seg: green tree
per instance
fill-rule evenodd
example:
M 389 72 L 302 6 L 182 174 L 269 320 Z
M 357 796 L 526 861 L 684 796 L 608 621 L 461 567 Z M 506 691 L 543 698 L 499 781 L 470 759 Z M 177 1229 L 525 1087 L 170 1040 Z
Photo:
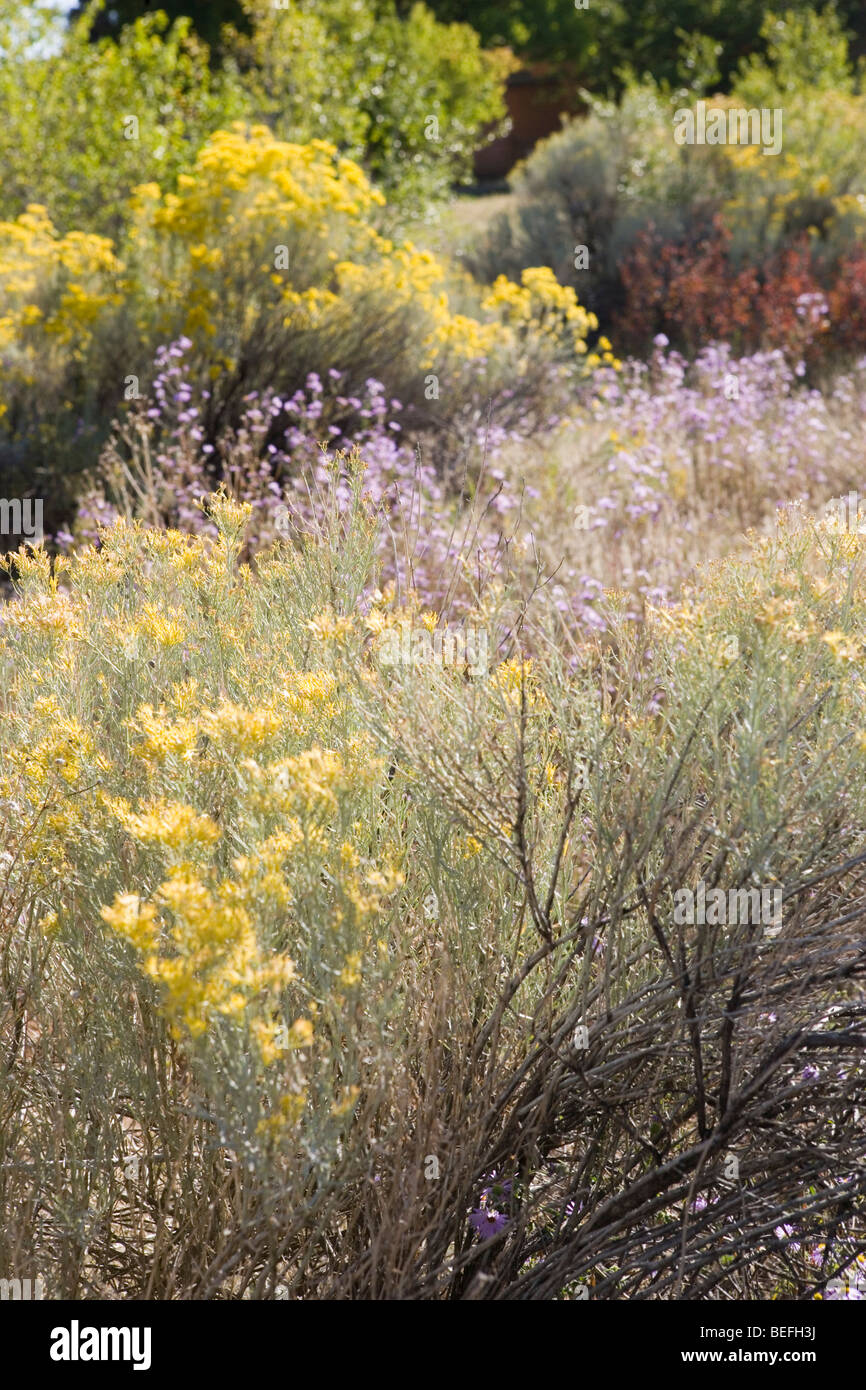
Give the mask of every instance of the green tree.
M 717 48 L 718 71 L 723 89 L 727 89 L 741 61 L 751 53 L 766 53 L 766 37 L 761 31 L 772 0 L 659 0 L 589 0 L 586 9 L 577 9 L 574 0 L 502 0 L 498 3 L 483 3 L 472 8 L 472 22 L 485 45 L 508 44 L 525 59 L 568 65 L 582 84 L 595 91 L 620 91 L 622 84 L 620 70 L 626 68 L 672 85 L 689 80 L 689 59 L 699 38 Z M 844 26 L 852 30 L 859 41 L 866 40 L 866 14 L 861 0 L 840 0 L 836 7 Z M 438 18 L 448 21 L 465 16 L 465 0 L 429 0 Z M 809 0 L 797 0 L 792 8 L 804 14 L 825 11 L 829 6 Z M 401 0 L 401 8 L 408 9 L 408 0 Z
M 214 50 L 219 49 L 223 25 L 231 25 L 241 31 L 248 26 L 240 0 L 105 0 L 105 6 L 95 19 L 92 31 L 93 40 L 106 37 L 118 38 L 123 29 L 140 18 L 152 15 L 161 10 L 173 21 L 181 17 L 188 17 L 196 33 Z M 89 6 L 85 3 L 80 5 L 71 13 L 73 21 L 81 16 Z
M 467 24 L 438 22 L 429 8 L 417 2 L 400 18 L 393 0 L 290 0 L 279 10 L 268 0 L 244 0 L 251 27 L 249 38 L 239 36 L 233 51 L 257 109 L 283 138 L 296 141 L 326 139 L 363 164 L 395 203 L 410 203 L 445 194 L 452 183 L 469 173 L 482 128 L 504 118 L 503 79 L 511 64 L 507 55 L 483 52 L 478 35 Z
M 624 0 L 587 0 L 586 8 L 578 8 L 574 0 L 504 0 L 493 4 L 483 3 L 471 6 L 471 22 L 486 47 L 508 47 L 524 59 L 574 66 L 584 78 L 599 69 L 607 73 L 613 53 L 611 42 L 616 40 L 625 18 Z M 430 6 L 440 20 L 447 22 L 468 18 L 465 4 L 460 0 L 429 0 Z M 411 0 L 396 0 L 399 13 L 406 13 L 411 5 Z
M 207 46 L 192 32 L 189 18 L 180 18 L 172 26 L 163 12 L 135 20 L 117 39 L 91 40 L 91 16 L 85 15 L 58 38 L 56 27 L 38 6 L 0 0 L 0 106 L 4 112 L 0 127 L 0 216 L 7 219 L 18 215 L 30 202 L 43 203 L 60 231 L 78 229 L 118 236 L 124 221 L 124 203 L 132 186 L 154 180 L 171 187 L 178 174 L 191 166 L 200 147 L 214 130 L 248 114 L 250 104 L 233 70 L 211 71 Z
M 798 94 L 807 99 L 810 93 L 823 92 L 851 93 L 854 87 L 854 77 L 849 58 L 849 47 L 839 14 L 832 9 L 821 15 L 807 11 L 803 13 L 787 8 L 783 14 L 767 13 L 761 32 L 766 46 L 766 57 L 753 55 L 742 64 L 734 86 L 735 93 L 750 104 L 773 104 L 783 97 Z

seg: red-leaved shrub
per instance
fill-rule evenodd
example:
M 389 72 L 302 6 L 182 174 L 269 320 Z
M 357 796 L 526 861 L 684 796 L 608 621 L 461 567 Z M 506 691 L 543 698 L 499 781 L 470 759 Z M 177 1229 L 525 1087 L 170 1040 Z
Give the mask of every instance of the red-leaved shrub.
M 725 340 L 738 354 L 779 347 L 792 357 L 816 364 L 830 357 L 866 351 L 866 248 L 858 246 L 833 262 L 822 264 L 806 238 L 790 244 L 757 265 L 740 265 L 735 258 L 728 230 L 716 219 L 698 239 L 665 240 L 653 227 L 641 234 L 620 270 L 623 301 L 614 326 L 618 352 L 646 353 L 654 336 L 663 332 L 676 347 L 691 356 L 710 340 Z

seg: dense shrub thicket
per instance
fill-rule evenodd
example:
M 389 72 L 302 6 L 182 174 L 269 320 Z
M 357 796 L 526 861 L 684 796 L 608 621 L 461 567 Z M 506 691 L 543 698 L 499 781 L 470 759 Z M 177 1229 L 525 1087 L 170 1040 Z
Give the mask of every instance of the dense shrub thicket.
M 507 55 L 486 53 L 475 31 L 391 0 L 244 1 L 245 22 L 209 49 L 185 20 L 153 15 L 100 39 L 93 4 L 64 39 L 36 7 L 0 6 L 0 470 L 3 602 L 0 606 L 0 1271 L 64 1298 L 856 1299 L 866 1293 L 866 975 L 864 811 L 866 792 L 866 529 L 858 493 L 865 434 L 863 97 L 838 20 L 800 6 L 772 21 L 718 104 L 754 103 L 784 110 L 785 152 L 769 160 L 753 146 L 679 147 L 672 135 L 676 107 L 714 89 L 718 3 L 698 30 L 685 3 L 648 11 L 644 55 L 683 17 L 687 86 L 623 77 L 623 93 L 540 148 L 518 176 L 512 211 L 477 239 L 470 263 L 425 249 L 431 204 L 465 173 L 479 126 L 500 116 Z M 593 4 L 587 16 L 551 3 L 478 10 L 486 40 L 567 46 L 623 21 L 625 7 Z M 27 499 L 50 534 L 15 549 Z M 765 7 L 741 6 L 744 36 Z
M 501 81 L 510 61 L 506 55 L 484 52 L 473 29 L 465 24 L 440 25 L 421 4 L 399 21 L 390 5 L 356 0 L 318 0 L 315 5 L 254 0 L 249 6 L 249 32 L 235 35 L 220 65 L 213 65 L 210 51 L 181 14 L 170 27 L 165 11 L 147 12 L 113 39 L 89 40 L 99 6 L 91 3 L 78 22 L 58 34 L 56 18 L 39 6 L 4 0 L 0 4 L 0 97 L 5 115 L 0 135 L 0 216 L 15 217 L 33 201 L 45 205 L 58 228 L 119 236 L 125 224 L 127 199 L 134 185 L 155 180 L 172 191 L 180 174 L 191 170 L 206 138 L 236 119 L 268 124 L 275 134 L 296 144 L 324 138 L 363 167 L 388 192 L 390 204 L 416 217 L 426 204 L 467 174 L 484 126 L 496 127 L 505 113 Z
M 442 22 L 469 21 L 487 47 L 508 46 L 524 59 L 562 66 L 569 79 L 610 95 L 620 88 L 625 68 L 663 80 L 693 84 L 713 76 L 727 87 L 741 59 L 766 51 L 765 20 L 775 7 L 766 0 L 681 0 L 635 7 L 624 0 L 578 3 L 573 0 L 501 0 L 497 4 L 473 3 L 469 15 L 461 0 L 428 0 L 427 8 Z M 222 24 L 243 28 L 245 17 L 243 0 L 165 0 L 162 6 L 173 18 L 180 14 L 192 16 L 197 31 L 211 44 L 218 43 Z M 117 32 L 149 8 L 142 0 L 113 0 L 110 15 L 100 15 L 100 32 Z M 832 7 L 863 48 L 866 25 L 859 0 L 837 0 Z M 821 0 L 797 0 L 787 8 L 801 14 L 831 8 Z M 396 11 L 405 17 L 417 0 L 397 0 Z
M 113 419 L 149 391 L 159 346 L 185 337 L 188 369 L 199 393 L 195 439 L 211 451 L 225 432 L 238 426 L 250 392 L 291 396 L 313 372 L 342 374 L 346 420 L 365 382 L 375 377 L 402 403 L 419 407 L 433 431 L 448 431 L 454 448 L 461 443 L 460 421 L 477 419 L 485 399 L 523 399 L 538 419 L 548 417 L 561 393 L 612 353 L 587 351 L 598 322 L 546 268 L 524 270 L 517 284 L 499 276 L 489 288 L 409 241 L 396 241 L 377 230 L 375 213 L 386 201 L 360 168 L 326 141 L 299 145 L 277 140 L 267 127 L 238 125 L 209 139 L 173 193 L 152 182 L 137 187 L 130 204 L 128 234 L 121 246 L 93 233 L 57 231 L 44 207 L 35 204 L 13 221 L 0 223 L 0 474 L 9 493 L 36 488 L 49 499 L 53 525 L 67 519 L 81 472 L 94 464 Z
M 814 1297 L 864 1257 L 863 1064 L 863 687 L 857 677 L 866 590 L 860 534 L 797 518 L 745 560 L 716 566 L 676 608 L 652 610 L 642 624 L 612 595 L 604 643 L 569 630 L 525 566 L 503 567 L 477 586 L 463 625 L 377 586 L 375 527 L 356 466 L 335 467 L 307 535 L 281 542 L 252 569 L 240 561 L 248 509 L 212 499 L 213 540 L 116 524 L 101 545 L 54 566 L 38 551 L 11 561 L 20 598 L 5 607 L 0 628 L 4 1124 L 0 1133 L 0 1255 L 10 1275 L 29 1273 L 34 1247 L 55 1296 L 550 1297 L 743 1296 Z M 724 898 L 768 883 L 785 901 L 773 931 L 735 915 L 685 925 L 675 895 L 701 885 Z

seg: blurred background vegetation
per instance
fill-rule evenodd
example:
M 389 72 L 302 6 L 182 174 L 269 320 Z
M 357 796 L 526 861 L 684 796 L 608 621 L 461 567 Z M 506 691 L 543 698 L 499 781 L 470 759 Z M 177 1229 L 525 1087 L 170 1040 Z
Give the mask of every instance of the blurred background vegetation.
M 619 70 L 627 67 L 664 81 L 676 82 L 683 74 L 682 45 L 686 44 L 685 72 L 709 43 L 716 54 L 720 83 L 726 89 L 743 57 L 767 51 L 762 29 L 772 5 L 765 0 L 594 0 L 581 10 L 572 0 L 502 0 L 494 4 L 468 4 L 463 0 L 429 0 L 427 7 L 441 23 L 467 22 L 475 29 L 485 47 L 507 46 L 523 59 L 567 65 L 586 87 L 611 94 L 623 86 Z M 134 0 L 112 0 L 94 28 L 94 36 L 118 36 L 124 27 L 159 7 L 173 19 L 189 15 L 196 32 L 210 45 L 219 47 L 224 24 L 249 33 L 250 19 L 244 0 L 167 0 L 157 6 Z M 854 33 L 856 54 L 866 50 L 866 11 L 860 0 L 837 0 L 836 9 L 845 26 Z M 352 7 L 380 20 L 407 19 L 416 7 L 414 0 L 368 0 Z M 787 8 L 802 12 L 824 8 L 807 0 L 796 0 Z M 300 5 L 286 8 L 328 11 L 331 5 Z
M 487 357 L 479 341 L 431 410 L 422 358 L 384 327 L 382 294 L 396 313 L 395 284 L 418 320 L 476 324 L 486 289 L 507 276 L 513 308 L 527 292 L 522 276 L 546 266 L 591 315 L 584 351 L 646 357 L 659 334 L 690 357 L 714 340 L 742 353 L 778 347 L 811 375 L 866 349 L 866 119 L 861 5 L 791 3 L 778 14 L 765 3 L 592 3 L 585 11 L 564 0 L 471 7 L 378 0 L 222 0 L 217 4 L 92 2 L 73 11 L 0 0 L 0 261 L 0 486 L 12 495 L 34 485 L 55 499 L 55 524 L 63 520 L 125 403 L 123 382 L 130 375 L 148 392 L 156 350 L 182 331 L 195 338 L 200 390 L 210 390 L 207 419 L 225 407 L 234 426 L 245 392 L 270 388 L 292 394 L 312 371 L 343 370 L 347 395 L 360 399 L 371 374 L 398 400 L 426 411 L 426 425 L 454 448 L 456 421 L 484 416 L 510 372 L 517 395 L 538 390 L 537 418 L 549 409 L 546 358 Z M 373 264 L 388 267 L 389 283 L 350 293 L 336 281 L 345 207 L 325 197 L 321 233 L 331 258 L 303 281 L 305 246 L 290 230 L 309 219 L 302 197 L 287 193 L 289 231 L 256 218 L 244 200 L 269 196 L 270 152 L 255 177 L 224 168 L 224 198 L 202 171 L 237 122 L 301 149 L 327 141 L 337 159 L 352 161 L 378 194 L 363 214 L 366 238 L 385 238 L 378 253 L 352 256 L 369 278 Z M 553 76 L 568 116 L 513 169 L 500 197 L 454 197 L 475 188 L 477 154 L 507 129 L 508 76 L 539 69 Z M 677 146 L 672 138 L 673 112 L 704 95 L 715 102 L 784 109 L 784 147 L 775 159 L 747 146 Z M 273 342 L 260 328 L 285 290 L 272 286 L 274 246 L 292 243 L 291 292 L 337 297 L 349 316 L 338 333 L 326 313 L 313 324 L 297 308 L 272 318 Z M 204 221 L 146 238 L 135 188 L 154 189 L 168 216 L 213 195 Z M 213 286 L 208 334 L 186 323 L 190 277 L 247 278 L 257 276 L 237 299 Z

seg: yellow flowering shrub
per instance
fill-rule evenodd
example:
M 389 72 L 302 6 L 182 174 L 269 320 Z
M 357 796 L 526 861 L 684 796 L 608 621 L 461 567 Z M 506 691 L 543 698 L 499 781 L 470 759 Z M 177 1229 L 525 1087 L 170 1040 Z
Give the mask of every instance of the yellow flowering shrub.
M 815 244 L 840 249 L 862 240 L 866 223 L 866 193 L 863 182 L 865 96 L 823 90 L 784 107 L 784 141 L 780 154 L 766 158 L 758 145 L 727 143 L 709 151 L 709 156 L 717 165 L 722 189 L 729 192 L 721 207 L 726 224 L 737 237 L 738 246 L 784 247 L 795 235 L 806 233 Z M 742 100 L 736 96 L 714 98 L 714 105 L 723 110 L 742 106 Z M 771 103 L 775 109 L 781 99 L 777 96 Z
M 523 269 L 520 286 L 500 275 L 482 301 L 484 309 L 502 312 L 503 321 L 530 346 L 540 347 L 546 342 L 558 346 L 567 339 L 576 354 L 586 354 L 586 335 L 598 328 L 598 319 L 580 306 L 573 287 L 560 285 L 553 272 L 547 267 Z
M 237 561 L 250 511 L 220 494 L 209 505 L 219 534 L 213 542 L 116 523 L 100 546 L 51 563 L 41 548 L 6 558 L 20 595 L 1 613 L 0 654 L 6 693 L 0 716 L 0 804 L 25 826 L 31 892 L 50 897 L 53 950 L 74 957 L 83 933 L 92 939 L 103 968 L 118 981 L 138 978 L 152 989 L 152 1005 L 178 1043 L 193 1049 L 207 1074 L 218 1047 L 246 1049 L 269 1142 L 277 1142 L 282 1122 L 299 1122 L 310 1079 L 304 1068 L 315 1054 L 315 1091 L 329 1086 L 347 1001 L 383 969 L 377 922 L 403 881 L 395 843 L 370 836 L 386 770 L 341 683 L 334 642 L 359 652 L 366 636 L 362 623 L 322 606 L 318 592 L 297 584 L 304 558 L 288 549 L 263 561 L 257 578 Z M 343 1081 L 327 1094 L 327 1124 L 347 1116 Z M 283 603 L 283 624 L 273 624 L 271 603 Z M 124 967 L 111 940 L 132 953 Z
M 605 594 L 606 631 L 573 643 L 546 583 L 527 601 L 517 566 L 477 585 L 471 622 L 487 632 L 484 663 L 458 643 L 434 647 L 450 617 L 379 586 L 360 468 L 318 534 L 241 562 L 249 511 L 222 492 L 207 504 L 216 537 L 188 537 L 117 522 L 100 543 L 53 564 L 40 547 L 6 559 L 16 593 L 0 612 L 0 940 L 6 981 L 1 1026 L 13 1144 L 7 1204 L 37 1190 L 60 1228 L 44 1237 L 56 1269 L 75 1251 L 86 1288 L 114 1288 L 116 1242 L 125 1239 L 145 1293 L 271 1297 L 275 1283 L 321 1297 L 323 1269 L 338 1290 L 369 1294 L 369 1230 L 378 1221 L 392 1244 L 373 1275 L 397 1290 L 432 1229 L 441 1248 L 423 1293 L 438 1297 L 472 1202 L 511 1164 L 529 1232 L 549 1232 L 570 1165 L 538 1158 L 539 1139 L 593 1163 L 561 1197 L 617 1202 L 621 1194 L 604 1076 L 633 1062 L 662 1085 L 628 1093 L 629 1126 L 665 1122 L 665 1156 L 695 1155 L 695 1054 L 683 1041 L 683 1004 L 694 1000 L 709 1097 L 725 1071 L 717 1025 L 742 974 L 733 1059 L 748 1085 L 763 1086 L 775 1035 L 781 1037 L 777 1083 L 789 1124 L 814 1122 L 794 1029 L 834 1028 L 832 1009 L 858 1007 L 864 942 L 844 879 L 861 862 L 866 736 L 864 537 L 797 513 L 771 537 L 753 537 L 747 554 L 709 565 L 676 605 L 649 608 L 638 623 L 626 592 Z M 787 890 L 782 935 L 761 939 L 742 921 L 679 931 L 673 898 L 685 885 L 718 880 Z M 861 1063 L 845 1024 L 826 1066 L 859 1096 Z M 764 1132 L 764 1095 L 728 1114 L 755 1142 Z M 674 1176 L 659 1214 L 665 1225 L 682 1204 L 682 1178 Z M 442 1159 L 454 1165 L 467 1195 L 433 1178 Z M 623 1227 L 612 1218 L 606 1236 L 616 1272 Z M 810 951 L 819 973 L 808 998 L 803 979 Z M 602 1153 L 586 1157 L 585 1133 L 603 1134 Z M 778 1170 L 776 1135 L 767 1146 L 767 1175 Z M 339 1243 L 361 1222 L 348 1259 Z M 645 1183 L 644 1154 L 628 1182 Z
M 317 140 L 301 146 L 276 139 L 267 127 L 236 124 L 232 130 L 219 132 L 202 148 L 192 174 L 180 176 L 177 193 L 162 194 L 155 183 L 137 189 L 133 245 L 157 306 L 156 327 L 163 338 L 183 332 L 212 340 L 215 351 L 260 327 L 263 313 L 279 315 L 283 328 L 327 331 L 347 322 L 368 302 L 404 309 L 414 325 L 412 348 L 419 354 L 417 368 L 431 367 L 445 351 L 463 360 L 519 347 L 573 356 L 586 353 L 586 337 L 598 322 L 579 306 L 573 290 L 559 285 L 550 269 L 525 270 L 518 286 L 501 277 L 488 294 L 439 258 L 410 243 L 396 244 L 376 230 L 376 213 L 385 201 L 354 162 L 339 155 L 334 145 Z M 458 309 L 464 299 L 477 305 L 474 315 Z
M 113 905 L 102 909 L 102 918 L 140 953 L 143 972 L 156 983 L 175 1037 L 203 1035 L 216 1017 L 242 1018 L 252 1001 L 266 999 L 294 979 L 294 966 L 288 957 L 276 955 L 262 956 L 248 913 L 232 900 L 231 891 L 224 889 L 215 896 L 186 865 L 180 865 L 158 891 L 157 901 L 172 921 L 167 930 L 153 903 L 142 903 L 135 894 L 120 894 Z
M 119 302 L 117 279 L 122 269 L 109 238 L 74 231 L 60 237 L 44 207 L 33 204 L 13 222 L 0 222 L 0 284 L 4 293 L 0 318 L 0 344 L 5 347 L 27 338 L 27 329 L 39 324 L 44 332 L 67 344 L 88 334 L 105 305 Z
M 356 163 L 339 156 L 335 146 L 319 139 L 302 146 L 275 139 L 266 126 L 245 127 L 239 122 L 231 131 L 218 131 L 199 153 L 192 173 L 179 176 L 177 193 L 162 193 L 155 183 L 139 186 L 133 197 L 132 255 L 148 283 L 156 306 L 154 328 L 160 341 L 184 333 L 218 338 L 221 321 L 231 321 L 232 331 L 249 332 L 267 305 L 293 323 L 313 322 L 337 301 L 327 284 L 338 256 L 368 256 L 378 241 L 370 216 L 385 201 Z M 141 307 L 149 313 L 153 308 L 146 299 Z
M 0 405 L 5 413 L 16 392 L 36 386 L 46 388 L 45 374 L 62 375 L 68 360 L 83 362 L 103 316 L 123 302 L 122 266 L 109 239 L 93 234 L 72 231 L 61 237 L 43 207 L 33 204 L 13 222 L 0 222 L 0 344 L 4 364 L 0 379 Z

